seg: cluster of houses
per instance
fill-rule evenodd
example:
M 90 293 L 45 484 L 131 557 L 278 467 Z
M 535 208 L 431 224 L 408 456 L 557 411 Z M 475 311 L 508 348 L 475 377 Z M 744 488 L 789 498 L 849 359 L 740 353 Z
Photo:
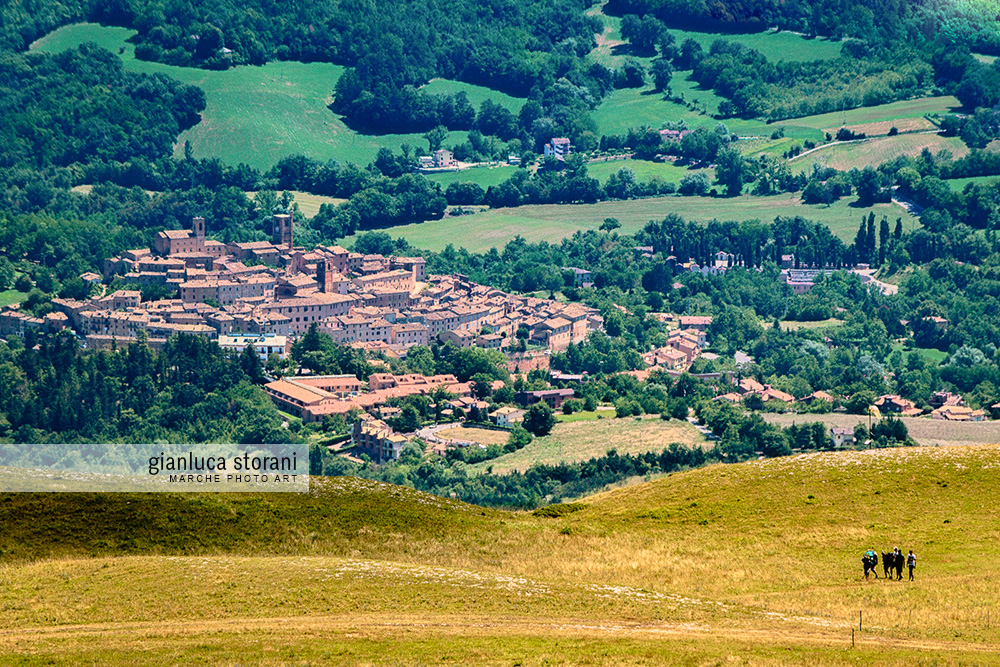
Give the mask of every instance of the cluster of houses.
M 766 384 L 762 384 L 751 378 L 743 378 L 737 382 L 735 390 L 716 397 L 712 400 L 739 403 L 751 396 L 757 397 L 763 402 L 773 401 L 790 405 L 797 402 L 807 405 L 815 401 L 822 401 L 832 404 L 836 401 L 835 397 L 825 391 L 817 391 L 798 399 L 792 395 L 776 389 Z M 944 391 L 934 393 L 928 404 L 931 410 L 928 416 L 932 419 L 952 421 L 985 421 L 988 417 L 986 411 L 966 406 L 963 397 Z M 889 414 L 908 417 L 924 416 L 925 411 L 917 407 L 915 403 L 898 395 L 887 394 L 877 398 L 872 406 L 877 409 L 879 414 Z M 1000 402 L 990 408 L 995 411 L 1000 411 Z
M 305 332 L 314 323 L 338 343 L 401 356 L 411 347 L 437 341 L 502 350 L 512 348 L 519 330 L 527 330 L 528 342 L 551 351 L 582 341 L 589 331 L 602 328 L 604 322 L 595 308 L 515 295 L 475 283 L 460 275 L 426 275 L 424 258 L 364 255 L 336 246 L 308 250 L 295 246 L 291 216 L 274 216 L 272 241 L 224 244 L 206 239 L 204 219 L 195 217 L 191 230 L 160 231 L 151 249 L 134 249 L 105 261 L 104 280 L 125 286 L 106 296 L 85 300 L 53 299 L 54 313 L 38 319 L 14 306 L 0 311 L 0 335 L 23 335 L 28 329 L 53 330 L 72 327 L 89 348 L 126 344 L 144 330 L 152 347 L 158 347 L 174 333 L 188 333 L 210 337 L 267 335 L 292 338 Z M 140 287 L 155 284 L 177 291 L 180 298 L 142 301 Z

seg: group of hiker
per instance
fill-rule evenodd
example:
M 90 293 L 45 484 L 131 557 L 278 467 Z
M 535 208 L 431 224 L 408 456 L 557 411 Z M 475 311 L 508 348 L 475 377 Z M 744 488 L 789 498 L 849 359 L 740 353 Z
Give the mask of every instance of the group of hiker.
M 906 557 L 898 547 L 894 547 L 891 552 L 881 552 L 884 578 L 893 579 L 894 572 L 897 580 L 902 580 L 902 573 L 904 562 L 908 570 L 910 582 L 914 580 L 913 572 L 916 566 L 916 557 L 911 549 Z M 863 554 L 862 560 L 864 568 L 864 574 L 866 581 L 872 573 L 878 579 L 878 575 L 876 570 L 879 560 L 878 554 L 872 548 Z

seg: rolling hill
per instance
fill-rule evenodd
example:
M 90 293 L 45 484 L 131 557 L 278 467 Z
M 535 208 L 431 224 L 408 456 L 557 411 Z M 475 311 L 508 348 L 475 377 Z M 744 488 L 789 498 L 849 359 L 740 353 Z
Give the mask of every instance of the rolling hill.
M 999 501 L 987 492 L 1000 482 L 997 445 L 813 454 L 684 472 L 532 514 L 486 510 L 392 486 L 348 478 L 317 480 L 308 496 L 69 494 L 0 496 L 0 582 L 0 654 L 21 664 L 175 664 L 179 661 L 234 664 L 698 664 L 829 665 L 1000 664 L 996 595 Z M 915 582 L 865 581 L 860 573 L 861 550 L 913 549 L 920 559 Z

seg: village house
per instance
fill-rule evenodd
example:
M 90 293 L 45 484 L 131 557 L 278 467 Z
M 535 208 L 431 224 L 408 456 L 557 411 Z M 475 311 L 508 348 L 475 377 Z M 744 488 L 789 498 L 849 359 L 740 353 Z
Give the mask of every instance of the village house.
M 291 343 L 286 336 L 276 336 L 272 334 L 235 334 L 233 335 L 219 335 L 218 344 L 222 349 L 237 352 L 241 352 L 248 347 L 252 348 L 262 362 L 266 362 L 272 353 L 284 360 L 291 352 Z
M 398 459 L 402 449 L 410 440 L 406 437 L 396 433 L 385 422 L 370 416 L 363 416 L 354 426 L 352 433 L 352 442 L 358 454 L 366 454 L 374 463 L 381 463 L 392 460 Z
M 853 430 L 845 428 L 832 428 L 830 432 L 831 434 L 831 442 L 833 447 L 838 449 L 853 446 L 856 441 L 854 435 Z
M 569 138 L 553 138 L 549 143 L 544 144 L 544 157 L 553 157 L 562 162 L 571 152 L 572 149 Z
M 559 409 L 565 401 L 572 398 L 575 394 L 574 390 L 570 388 L 564 388 L 562 389 L 556 389 L 525 391 L 517 392 L 514 398 L 515 402 L 525 407 L 541 402 L 545 402 L 551 408 L 555 410 Z

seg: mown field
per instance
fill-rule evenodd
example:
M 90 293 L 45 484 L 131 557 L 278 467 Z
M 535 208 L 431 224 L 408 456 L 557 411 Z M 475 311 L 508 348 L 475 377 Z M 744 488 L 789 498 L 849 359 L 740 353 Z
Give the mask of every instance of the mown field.
M 128 70 L 146 73 L 159 72 L 204 89 L 207 100 L 207 107 L 199 124 L 179 136 L 176 153 L 182 155 L 184 143 L 189 141 L 196 158 L 216 157 L 229 164 L 245 163 L 266 170 L 283 157 L 300 154 L 322 161 L 333 159 L 365 165 L 373 160 L 379 148 L 386 147 L 398 152 L 401 143 L 424 147 L 426 143 L 421 134 L 361 135 L 351 130 L 326 107 L 344 67 L 326 63 L 271 62 L 261 67 L 241 67 L 224 71 L 210 71 L 194 68 L 176 67 L 136 60 L 133 46 L 125 41 L 136 31 L 93 24 L 77 24 L 61 28 L 34 43 L 32 50 L 55 53 L 89 42 L 94 42 L 121 57 Z M 466 132 L 449 133 L 447 144 L 464 141 Z M 497 93 L 497 102 L 507 105 L 514 99 Z M 471 96 L 482 97 L 480 92 L 462 86 Z
M 918 133 L 885 137 L 859 142 L 833 144 L 792 159 L 789 164 L 794 173 L 810 173 L 814 164 L 818 164 L 840 170 L 849 170 L 856 167 L 877 166 L 901 156 L 916 156 L 926 149 L 935 155 L 941 151 L 947 151 L 957 158 L 968 154 L 968 147 L 957 137 L 946 137 L 931 133 Z
M 1000 665 L 998 524 L 1000 500 L 985 491 L 1000 483 L 996 446 L 812 454 L 676 473 L 651 483 L 606 492 L 547 514 L 487 510 L 401 488 L 348 478 L 319 480 L 309 495 L 251 494 L 16 494 L 0 495 L 0 608 L 0 663 L 24 665 L 312 664 L 865 665 Z M 913 582 L 864 581 L 859 563 L 862 550 L 896 547 L 915 550 L 919 564 Z
M 517 171 L 518 167 L 508 166 L 498 166 L 494 167 L 480 167 L 447 172 L 425 174 L 426 178 L 437 183 L 444 187 L 454 182 L 473 183 L 477 184 L 484 189 L 498 185 L 507 180 Z
M 293 197 L 295 202 L 305 217 L 310 218 L 316 215 L 321 205 L 328 204 L 336 206 L 348 200 L 297 191 L 288 191 Z M 256 199 L 256 192 L 246 192 L 247 196 L 253 199 Z
M 1000 443 L 1000 421 L 970 422 L 952 422 L 921 417 L 910 418 L 901 418 L 907 427 L 909 433 L 919 444 L 927 446 L 950 446 Z M 818 415 L 806 414 L 763 414 L 766 421 L 784 426 L 794 423 L 821 421 L 831 428 L 852 428 L 859 423 L 869 423 L 866 416 L 839 414 Z
M 669 162 L 652 162 L 640 160 L 611 160 L 613 161 L 591 163 L 587 165 L 587 175 L 594 178 L 605 184 L 610 176 L 626 168 L 632 171 L 638 182 L 646 182 L 654 178 L 658 178 L 664 181 L 678 183 L 683 177 L 705 171 L 710 180 L 714 180 L 714 169 L 689 169 L 685 167 L 677 166 Z
M 483 252 L 492 247 L 501 248 L 518 234 L 531 242 L 543 241 L 557 242 L 579 230 L 597 230 L 606 217 L 617 218 L 622 226 L 621 233 L 633 234 L 651 220 L 660 220 L 673 212 L 686 219 L 699 221 L 761 219 L 769 222 L 778 216 L 799 215 L 828 225 L 836 236 L 847 242 L 853 240 L 861 216 L 873 211 L 878 219 L 885 214 L 893 221 L 899 216 L 906 226 L 915 219 L 901 207 L 893 204 L 882 204 L 867 208 L 853 207 L 844 199 L 828 207 L 803 204 L 796 193 L 769 197 L 754 197 L 747 195 L 736 198 L 686 197 L 669 197 L 622 201 L 611 201 L 588 205 L 540 205 L 488 210 L 477 214 L 424 223 L 393 227 L 386 230 L 391 236 L 404 238 L 416 247 L 439 251 L 449 244 L 461 245 L 473 252 Z
M 953 96 L 939 96 L 901 101 L 870 107 L 865 107 L 774 122 L 775 127 L 788 125 L 811 128 L 834 133 L 841 127 L 846 127 L 855 132 L 864 132 L 869 135 L 887 134 L 890 128 L 894 126 L 901 132 L 916 130 L 934 129 L 933 125 L 923 117 L 927 115 L 943 115 L 958 112 L 961 106 L 960 102 Z
M 613 411 L 598 413 L 601 418 L 557 424 L 549 435 L 536 438 L 531 443 L 520 450 L 470 467 L 474 470 L 483 471 L 490 469 L 497 474 L 515 470 L 523 471 L 535 464 L 553 464 L 582 461 L 603 456 L 612 448 L 620 454 L 633 454 L 651 451 L 660 452 L 674 442 L 687 446 L 702 446 L 706 441 L 702 434 L 689 423 L 675 420 L 665 421 L 656 416 L 648 416 L 641 419 L 634 418 L 616 419 Z M 453 437 L 460 438 L 462 433 L 457 433 Z M 473 429 L 459 429 L 463 432 Z

